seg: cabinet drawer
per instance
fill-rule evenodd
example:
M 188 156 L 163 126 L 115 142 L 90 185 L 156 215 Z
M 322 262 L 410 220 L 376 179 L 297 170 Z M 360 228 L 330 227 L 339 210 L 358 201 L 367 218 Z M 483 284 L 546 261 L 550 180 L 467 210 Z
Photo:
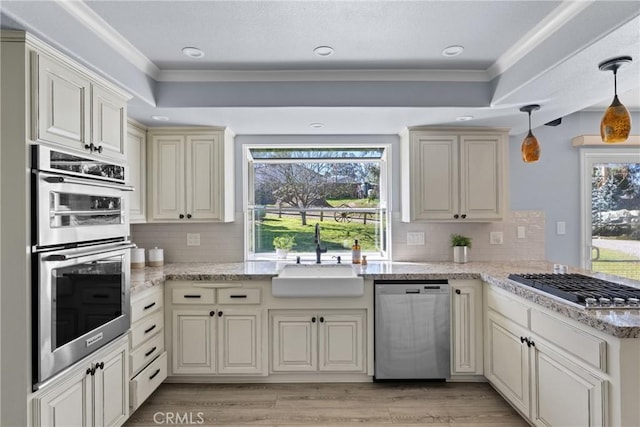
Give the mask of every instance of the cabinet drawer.
M 161 288 L 159 288 L 158 291 L 154 291 L 135 301 L 131 305 L 131 322 L 132 324 L 140 319 L 145 316 L 163 307 L 163 294 Z
M 140 345 L 153 336 L 163 330 L 164 322 L 164 314 L 161 310 L 140 320 L 134 324 L 132 324 L 131 335 L 131 349 L 134 350 Z
M 531 310 L 531 331 L 589 364 L 601 370 L 606 372 L 606 354 L 607 350 L 606 341 L 596 337 L 586 331 L 576 327 L 536 310 Z
M 132 412 L 140 406 L 150 395 L 167 377 L 167 356 L 165 351 L 159 357 L 144 369 L 130 381 L 130 399 Z
M 227 288 L 218 290 L 218 304 L 260 304 L 261 300 L 261 290 L 257 288 Z
M 515 299 L 503 295 L 490 288 L 487 294 L 487 305 L 496 312 L 526 328 L 529 328 L 529 308 Z
M 152 338 L 137 349 L 130 353 L 130 372 L 131 376 L 135 375 L 138 372 L 148 363 L 158 355 L 164 351 L 164 334 L 157 334 Z
M 172 290 L 172 304 L 211 304 L 215 303 L 215 289 L 188 288 L 178 288 Z

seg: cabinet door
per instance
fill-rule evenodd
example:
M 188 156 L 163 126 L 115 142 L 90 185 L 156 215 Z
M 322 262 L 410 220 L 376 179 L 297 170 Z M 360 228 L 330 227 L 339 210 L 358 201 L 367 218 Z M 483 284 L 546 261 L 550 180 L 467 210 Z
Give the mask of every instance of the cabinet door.
M 460 140 L 460 215 L 466 215 L 466 219 L 498 219 L 502 217 L 502 143 L 500 134 L 478 135 L 480 136 L 461 135 Z
M 482 322 L 482 283 L 471 281 L 451 281 L 452 321 L 452 375 L 459 374 L 466 374 L 483 375 L 483 369 Z
M 127 129 L 127 144 L 128 180 L 128 184 L 134 187 L 134 191 L 129 194 L 129 211 L 131 223 L 142 223 L 146 222 L 146 157 L 146 133 L 135 126 L 129 125 Z
M 532 352 L 533 356 L 532 367 L 533 379 L 532 420 L 536 426 L 601 426 L 608 425 L 605 408 L 607 404 L 606 394 L 607 386 L 606 381 L 598 377 L 550 349 L 539 342 L 535 341 Z
M 172 374 L 211 374 L 216 372 L 215 347 L 215 311 L 201 310 L 173 310 L 172 358 L 173 362 Z
M 126 349 L 129 343 L 125 343 L 119 349 L 100 361 L 100 369 L 96 370 L 94 377 L 94 425 L 97 427 L 103 427 L 118 426 L 122 425 L 129 415 L 129 386 L 128 382 L 129 376 Z
M 318 363 L 320 371 L 341 371 L 362 372 L 364 367 L 365 342 L 364 335 L 365 313 L 328 314 L 320 314 L 318 318 L 319 352 Z
M 92 142 L 98 147 L 101 155 L 121 160 L 126 158 L 125 130 L 127 117 L 126 110 L 126 101 L 121 99 L 109 91 L 97 85 L 93 85 L 92 90 Z
M 284 313 L 276 312 L 271 315 L 272 343 L 272 371 L 277 372 L 317 371 L 317 318 L 316 314 L 300 313 Z
M 79 373 L 67 381 L 62 382 L 36 401 L 36 416 L 40 419 L 35 421 L 36 425 L 44 427 L 92 426 L 92 385 L 91 376 L 87 375 L 85 371 L 79 371 Z
M 529 414 L 530 400 L 529 363 L 530 355 L 529 348 L 520 339 L 528 336 L 526 330 L 507 320 L 490 309 L 487 316 L 488 323 L 486 340 L 487 350 L 484 373 L 488 380 L 516 407 L 524 414 Z
M 184 154 L 185 137 L 172 135 L 153 135 L 151 141 L 151 169 L 150 178 L 148 183 L 151 190 L 149 200 L 152 220 L 179 220 L 186 215 L 185 209 Z
M 245 374 L 260 375 L 264 373 L 262 357 L 262 341 L 263 309 L 247 309 L 225 308 L 218 311 L 218 374 Z
M 61 144 L 74 149 L 85 151 L 84 144 L 89 144 L 90 88 L 90 82 L 71 69 L 61 63 L 42 55 L 37 55 L 38 64 L 37 113 L 37 126 L 35 139 Z
M 220 173 L 225 165 L 218 165 L 223 160 L 220 152 L 221 146 L 219 138 L 212 134 L 186 136 L 187 151 L 186 168 L 186 210 L 187 218 L 198 220 L 216 220 L 221 218 L 221 205 L 220 198 L 221 190 Z
M 458 136 L 441 136 L 425 135 L 416 131 L 412 136 L 412 194 L 411 199 L 412 219 L 453 219 L 459 212 Z

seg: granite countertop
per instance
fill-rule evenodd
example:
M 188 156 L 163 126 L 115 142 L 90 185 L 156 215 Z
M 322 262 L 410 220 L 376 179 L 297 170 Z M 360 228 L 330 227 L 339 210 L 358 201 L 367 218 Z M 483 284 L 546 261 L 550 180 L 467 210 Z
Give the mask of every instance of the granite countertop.
M 447 262 L 410 263 L 398 262 L 370 262 L 367 266 L 351 265 L 359 275 L 371 280 L 428 279 L 448 278 L 453 279 L 480 279 L 595 329 L 619 338 L 640 338 L 640 310 L 585 310 L 568 304 L 555 298 L 509 280 L 508 275 L 512 273 L 550 273 L 553 269 L 553 263 L 542 261 L 521 261 L 519 262 L 473 262 L 462 264 Z M 263 261 L 249 261 L 234 263 L 169 263 L 162 267 L 148 267 L 144 269 L 131 269 L 131 286 L 132 294 L 161 283 L 165 280 L 186 280 L 229 281 L 244 280 L 269 281 L 286 265 L 293 262 Z M 587 271 L 570 267 L 570 272 L 591 274 Z M 623 281 L 628 285 L 640 287 L 640 283 L 632 281 Z M 614 278 L 605 277 L 610 280 Z

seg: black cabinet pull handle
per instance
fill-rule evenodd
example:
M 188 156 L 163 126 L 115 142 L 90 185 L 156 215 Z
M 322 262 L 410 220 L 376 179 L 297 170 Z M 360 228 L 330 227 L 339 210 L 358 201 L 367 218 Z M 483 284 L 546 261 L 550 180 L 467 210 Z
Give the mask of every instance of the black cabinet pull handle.
M 316 321 L 316 317 L 312 317 L 311 319 L 312 323 L 315 323 Z
M 155 306 L 156 304 L 156 302 L 152 302 L 152 303 L 146 306 L 145 306 L 143 310 L 147 310 Z
M 162 370 L 158 369 L 149 377 L 149 380 L 151 380 L 157 376 L 160 372 Z
M 456 294 L 460 295 L 461 293 L 460 289 L 456 289 L 455 292 Z
M 184 294 L 184 298 L 198 299 L 201 298 L 201 295 L 190 294 L 186 294 L 185 296 Z
M 219 318 L 220 317 L 223 315 L 223 311 L 219 311 L 218 314 Z
M 153 325 L 144 331 L 144 334 L 146 334 L 150 332 L 156 328 L 156 325 L 155 324 Z
M 179 214 L 179 219 L 184 219 L 184 214 Z
M 209 314 L 211 317 L 215 315 L 215 310 L 214 312 L 213 310 L 209 312 Z
M 145 357 L 147 357 L 153 353 L 157 348 L 155 345 L 154 347 L 147 352 L 145 353 Z
M 247 298 L 247 295 L 230 295 L 230 298 L 234 298 L 239 299 Z
M 191 214 L 187 214 L 187 219 L 191 219 L 192 217 L 192 215 Z

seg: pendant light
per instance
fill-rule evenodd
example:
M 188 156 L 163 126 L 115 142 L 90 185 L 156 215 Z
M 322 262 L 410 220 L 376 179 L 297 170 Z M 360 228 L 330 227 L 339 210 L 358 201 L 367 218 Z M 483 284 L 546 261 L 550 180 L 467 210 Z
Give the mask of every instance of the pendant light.
M 530 104 L 532 105 L 527 105 L 520 108 L 520 112 L 527 112 L 529 120 L 529 128 L 528 133 L 522 143 L 521 150 L 522 157 L 523 161 L 529 163 L 538 161 L 540 157 L 540 146 L 538 142 L 536 137 L 532 134 L 531 127 L 531 112 L 535 111 L 540 109 L 540 105 L 536 104 Z
M 617 71 L 622 65 L 632 62 L 631 56 L 621 56 L 604 61 L 599 64 L 600 71 L 613 71 L 614 79 L 614 97 L 612 103 L 607 109 L 604 114 L 601 121 L 600 129 L 602 141 L 606 143 L 616 143 L 625 142 L 628 138 L 631 127 L 631 118 L 627 109 L 619 100 L 617 94 Z

